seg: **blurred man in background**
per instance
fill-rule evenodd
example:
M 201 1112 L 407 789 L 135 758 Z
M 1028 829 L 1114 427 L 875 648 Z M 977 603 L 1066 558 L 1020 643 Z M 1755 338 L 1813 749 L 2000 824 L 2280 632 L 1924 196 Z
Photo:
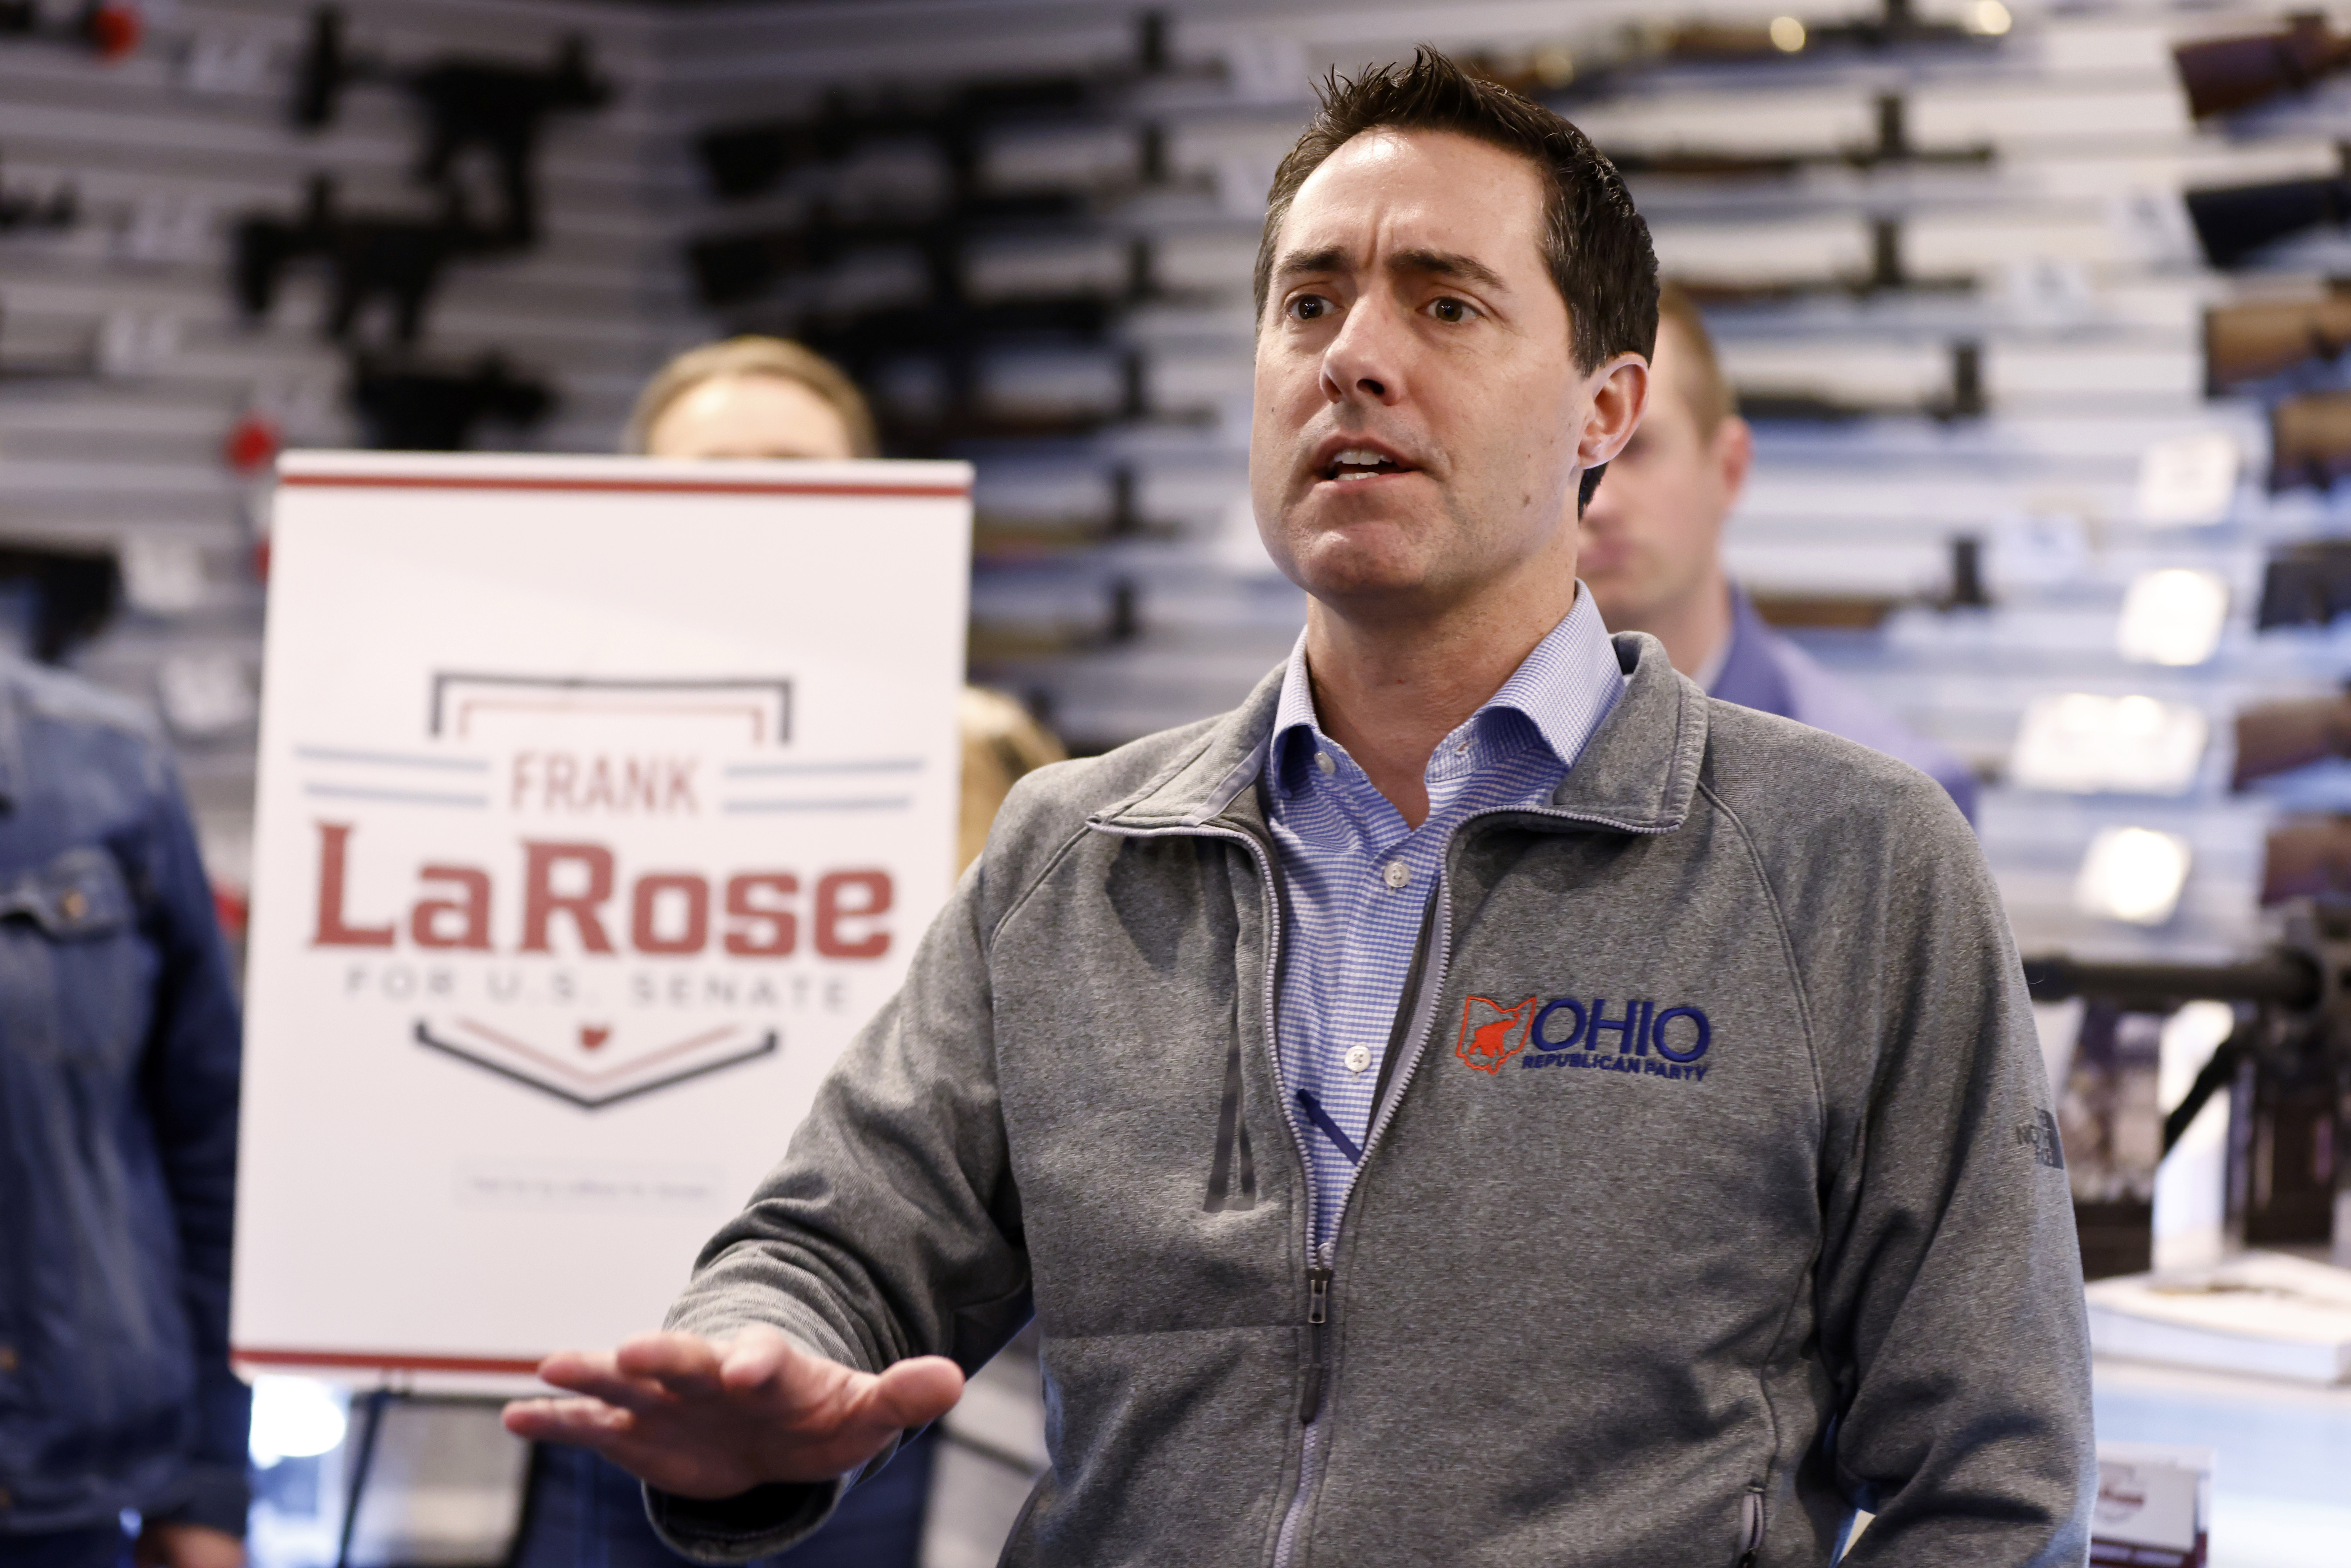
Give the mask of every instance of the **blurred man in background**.
M 131 1550 L 141 1568 L 242 1568 L 247 1504 L 248 1392 L 227 1364 L 227 1327 L 241 1035 L 231 971 L 190 821 L 167 751 L 131 706 L 57 672 L 0 660 L 0 1563 L 11 1568 L 115 1568 Z M 141 1520 L 134 1549 L 123 1529 L 128 1515 Z
M 845 460 L 879 456 L 877 430 L 865 400 L 848 375 L 799 343 L 747 335 L 697 348 L 672 359 L 643 389 L 628 427 L 625 444 L 632 452 L 663 458 Z M 649 1525 L 637 1478 L 585 1449 L 540 1445 L 535 1452 L 523 1536 L 513 1559 L 516 1568 L 659 1568 L 685 1562 L 659 1541 Z M 820 1531 L 791 1550 L 761 1561 L 777 1568 L 911 1568 L 917 1562 L 935 1448 L 926 1440 L 913 1443 L 848 1498 Z M 977 859 L 997 810 L 1014 782 L 1026 772 L 1067 754 L 1019 704 L 998 693 L 966 687 L 958 708 L 964 754 L 956 870 Z
M 1722 528 L 1743 487 L 1753 456 L 1752 431 L 1739 414 L 1700 313 L 1686 294 L 1667 284 L 1661 291 L 1651 400 L 1632 442 L 1614 463 L 1583 516 L 1581 573 L 1611 630 L 1646 632 L 1662 642 L 1673 665 L 1720 699 L 1796 720 L 1859 742 L 1916 767 L 1937 779 L 1972 821 L 1977 780 L 1958 758 L 1912 730 L 1766 624 L 1750 598 L 1728 579 L 1721 559 Z

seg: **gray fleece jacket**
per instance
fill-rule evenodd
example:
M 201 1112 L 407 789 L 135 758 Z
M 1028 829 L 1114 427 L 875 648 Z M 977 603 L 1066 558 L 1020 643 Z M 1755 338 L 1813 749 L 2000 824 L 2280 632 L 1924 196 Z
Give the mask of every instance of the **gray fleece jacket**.
M 928 1352 L 977 1368 L 1034 1312 L 1040 1325 L 1051 1460 L 1005 1549 L 1007 1564 L 1677 1568 L 1825 1563 L 1855 1503 L 1878 1515 L 1845 1562 L 1918 1568 L 2080 1564 L 2095 1485 L 2085 1330 L 2068 1193 L 2017 958 L 1976 841 L 1943 790 L 1920 773 L 1833 736 L 1708 698 L 1644 635 L 1614 639 L 1629 689 L 1544 810 L 1487 813 L 1455 834 L 1357 1181 L 1324 1270 L 1309 1252 L 1303 1147 L 1275 1064 L 1280 885 L 1259 789 L 1281 671 L 1230 715 L 1024 779 L 892 1001 L 852 1044 L 751 1206 L 709 1244 L 671 1323 L 712 1336 L 761 1322 L 866 1370 Z M 654 1522 L 680 1550 L 726 1562 L 782 1548 L 817 1525 L 841 1489 L 777 1485 L 716 1504 L 651 1494 Z

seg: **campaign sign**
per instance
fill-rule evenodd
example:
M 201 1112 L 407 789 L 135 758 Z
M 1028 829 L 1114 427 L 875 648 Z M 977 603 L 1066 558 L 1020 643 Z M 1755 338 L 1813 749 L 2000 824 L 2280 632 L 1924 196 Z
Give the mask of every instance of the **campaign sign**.
M 272 539 L 232 1334 L 239 1364 L 408 1380 L 517 1376 L 553 1348 L 600 1346 L 657 1325 L 700 1249 L 778 1158 L 841 1048 L 888 997 L 951 883 L 970 528 L 969 469 L 950 463 L 677 463 L 644 459 L 294 454 L 282 463 Z

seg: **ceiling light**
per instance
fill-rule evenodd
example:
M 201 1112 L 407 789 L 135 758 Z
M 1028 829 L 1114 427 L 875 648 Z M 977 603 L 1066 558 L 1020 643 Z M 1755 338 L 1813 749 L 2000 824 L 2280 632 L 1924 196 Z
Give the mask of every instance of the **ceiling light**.
M 1792 54 L 1802 50 L 1806 40 L 1806 29 L 1802 21 L 1792 16 L 1782 16 L 1774 18 L 1769 25 L 1769 36 L 1772 44 L 1782 52 Z
M 2117 625 L 2117 650 L 2126 660 L 2175 666 L 2202 664 L 2213 655 L 2226 622 L 2229 596 L 2226 581 L 2214 572 L 2168 568 L 2141 573 L 2128 585 Z
M 1968 9 L 1966 26 L 1972 31 L 1984 37 L 1999 37 L 2007 34 L 2012 26 L 2012 17 L 2007 7 L 1997 0 L 1979 0 Z
M 2159 925 L 2168 921 L 2176 911 L 2192 858 L 2189 841 L 2179 835 L 2137 827 L 2105 828 L 2095 836 L 2083 861 L 2075 888 L 2075 904 L 2085 914 L 2140 925 Z

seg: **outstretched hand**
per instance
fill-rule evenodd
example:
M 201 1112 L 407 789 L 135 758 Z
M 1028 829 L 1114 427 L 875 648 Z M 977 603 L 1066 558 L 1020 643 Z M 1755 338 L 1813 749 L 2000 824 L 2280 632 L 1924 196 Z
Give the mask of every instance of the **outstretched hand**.
M 959 1400 L 964 1380 L 959 1367 L 942 1356 L 910 1357 L 875 1376 L 807 1353 L 774 1328 L 752 1325 L 722 1345 L 683 1333 L 644 1333 L 606 1353 L 558 1353 L 539 1364 L 541 1379 L 580 1396 L 519 1400 L 506 1406 L 503 1424 L 518 1437 L 587 1447 L 664 1491 L 701 1500 L 729 1498 L 768 1482 L 828 1482 L 864 1464 L 904 1430 L 934 1421 Z

